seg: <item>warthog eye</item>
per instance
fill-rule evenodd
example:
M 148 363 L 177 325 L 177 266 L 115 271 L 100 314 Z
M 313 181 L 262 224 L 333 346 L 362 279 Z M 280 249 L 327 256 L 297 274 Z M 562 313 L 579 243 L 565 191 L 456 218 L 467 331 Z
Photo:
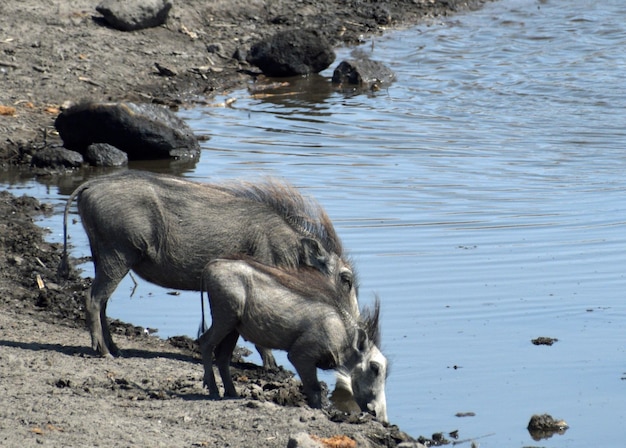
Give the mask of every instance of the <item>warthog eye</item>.
M 373 361 L 371 361 L 370 364 L 370 369 L 374 374 L 375 376 L 379 376 L 381 372 L 382 368 L 381 364 L 377 362 Z
M 340 279 L 342 283 L 346 286 L 348 290 L 352 289 L 353 283 L 353 276 L 352 272 L 348 270 L 345 270 L 340 273 Z

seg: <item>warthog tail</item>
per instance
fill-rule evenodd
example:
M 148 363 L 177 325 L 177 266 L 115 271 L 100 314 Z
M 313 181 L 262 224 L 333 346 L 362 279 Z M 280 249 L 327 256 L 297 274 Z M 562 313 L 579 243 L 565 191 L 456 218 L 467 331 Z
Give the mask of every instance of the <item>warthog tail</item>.
M 78 195 L 88 187 L 88 181 L 74 190 L 69 197 L 65 205 L 63 221 L 63 253 L 57 271 L 57 279 L 60 280 L 69 278 L 71 268 L 69 260 L 68 248 L 67 239 L 68 241 L 67 223 L 71 204 Z
M 199 326 L 198 333 L 198 340 L 208 329 L 205 317 L 204 294 L 205 286 L 205 282 L 204 275 L 202 276 L 201 285 L 201 311 L 202 317 L 201 322 Z M 208 295 L 208 290 L 207 292 L 207 297 Z M 207 299 L 208 301 L 208 296 Z

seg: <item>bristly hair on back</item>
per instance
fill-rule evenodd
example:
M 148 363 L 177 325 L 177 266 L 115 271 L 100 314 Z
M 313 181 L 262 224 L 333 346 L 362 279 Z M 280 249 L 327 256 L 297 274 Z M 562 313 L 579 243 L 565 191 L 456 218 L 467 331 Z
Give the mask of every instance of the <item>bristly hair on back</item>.
M 343 309 L 344 305 L 341 299 L 341 292 L 340 287 L 329 280 L 330 279 L 316 269 L 308 266 L 303 266 L 293 269 L 278 268 L 261 263 L 246 255 L 234 255 L 223 258 L 244 261 L 253 268 L 270 276 L 286 288 L 314 302 L 323 302 L 337 307 Z
M 238 197 L 245 198 L 269 206 L 285 219 L 288 224 L 305 236 L 313 237 L 319 241 L 327 251 L 336 253 L 340 258 L 343 254 L 343 248 L 329 217 L 323 208 L 312 198 L 303 196 L 293 185 L 270 178 L 266 178 L 262 183 L 254 184 L 247 182 L 240 182 L 228 184 L 220 188 Z

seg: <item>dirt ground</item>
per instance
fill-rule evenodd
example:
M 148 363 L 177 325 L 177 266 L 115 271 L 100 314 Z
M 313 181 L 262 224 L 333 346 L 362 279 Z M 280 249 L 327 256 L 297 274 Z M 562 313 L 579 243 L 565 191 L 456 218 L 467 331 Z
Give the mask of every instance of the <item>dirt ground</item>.
M 29 197 L 16 197 L 0 190 L 0 446 L 251 446 L 286 447 L 290 436 L 302 432 L 320 437 L 343 435 L 357 441 L 358 446 L 392 447 L 409 437 L 394 425 L 384 426 L 368 415 L 346 415 L 332 409 L 312 410 L 305 406 L 298 384 L 287 370 L 269 376 L 253 365 L 238 364 L 235 376 L 242 399 L 211 401 L 202 387 L 202 367 L 192 341 L 181 338 L 166 341 L 144 334 L 143 329 L 117 322 L 114 326 L 118 343 L 126 354 L 120 359 L 101 359 L 92 353 L 84 323 L 82 297 L 91 280 L 74 277 L 62 286 L 55 281 L 62 248 L 46 243 L 44 231 L 32 222 L 36 215 L 50 212 L 50 208 Z M 322 2 L 311 0 L 192 0 L 175 2 L 165 26 L 134 32 L 121 32 L 105 26 L 95 10 L 98 0 L 22 0 L 0 4 L 0 167 L 38 175 L 28 165 L 33 153 L 47 146 L 61 144 L 52 124 L 62 106 L 82 99 L 151 102 L 177 108 L 198 102 L 210 102 L 212 96 L 247 85 L 258 72 L 239 58 L 255 40 L 280 30 L 296 27 L 316 27 L 336 44 L 354 44 L 389 30 L 432 18 L 482 6 L 485 0 L 421 0 Z M 174 71 L 176 76 L 159 76 L 155 62 Z

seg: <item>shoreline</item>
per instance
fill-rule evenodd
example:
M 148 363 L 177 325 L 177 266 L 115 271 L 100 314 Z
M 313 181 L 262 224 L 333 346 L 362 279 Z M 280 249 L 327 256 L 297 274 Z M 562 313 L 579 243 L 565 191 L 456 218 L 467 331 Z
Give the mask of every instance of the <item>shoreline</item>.
M 237 57 L 246 52 L 255 41 L 286 29 L 311 27 L 320 30 L 334 46 L 359 44 L 371 37 L 468 10 L 478 9 L 489 0 L 408 0 L 358 3 L 354 5 L 332 2 L 281 0 L 267 5 L 262 1 L 218 0 L 208 5 L 200 0 L 176 3 L 164 25 L 139 31 L 123 32 L 104 26 L 92 0 L 78 0 L 69 5 L 41 4 L 35 0 L 5 4 L 0 9 L 0 76 L 4 88 L 0 92 L 0 153 L 1 167 L 19 166 L 27 168 L 33 153 L 47 146 L 60 146 L 61 141 L 54 127 L 54 119 L 65 105 L 83 100 L 149 102 L 166 105 L 174 109 L 185 107 L 195 100 L 206 101 L 215 96 L 244 86 L 258 70 Z M 160 76 L 155 64 L 174 69 L 177 76 Z

